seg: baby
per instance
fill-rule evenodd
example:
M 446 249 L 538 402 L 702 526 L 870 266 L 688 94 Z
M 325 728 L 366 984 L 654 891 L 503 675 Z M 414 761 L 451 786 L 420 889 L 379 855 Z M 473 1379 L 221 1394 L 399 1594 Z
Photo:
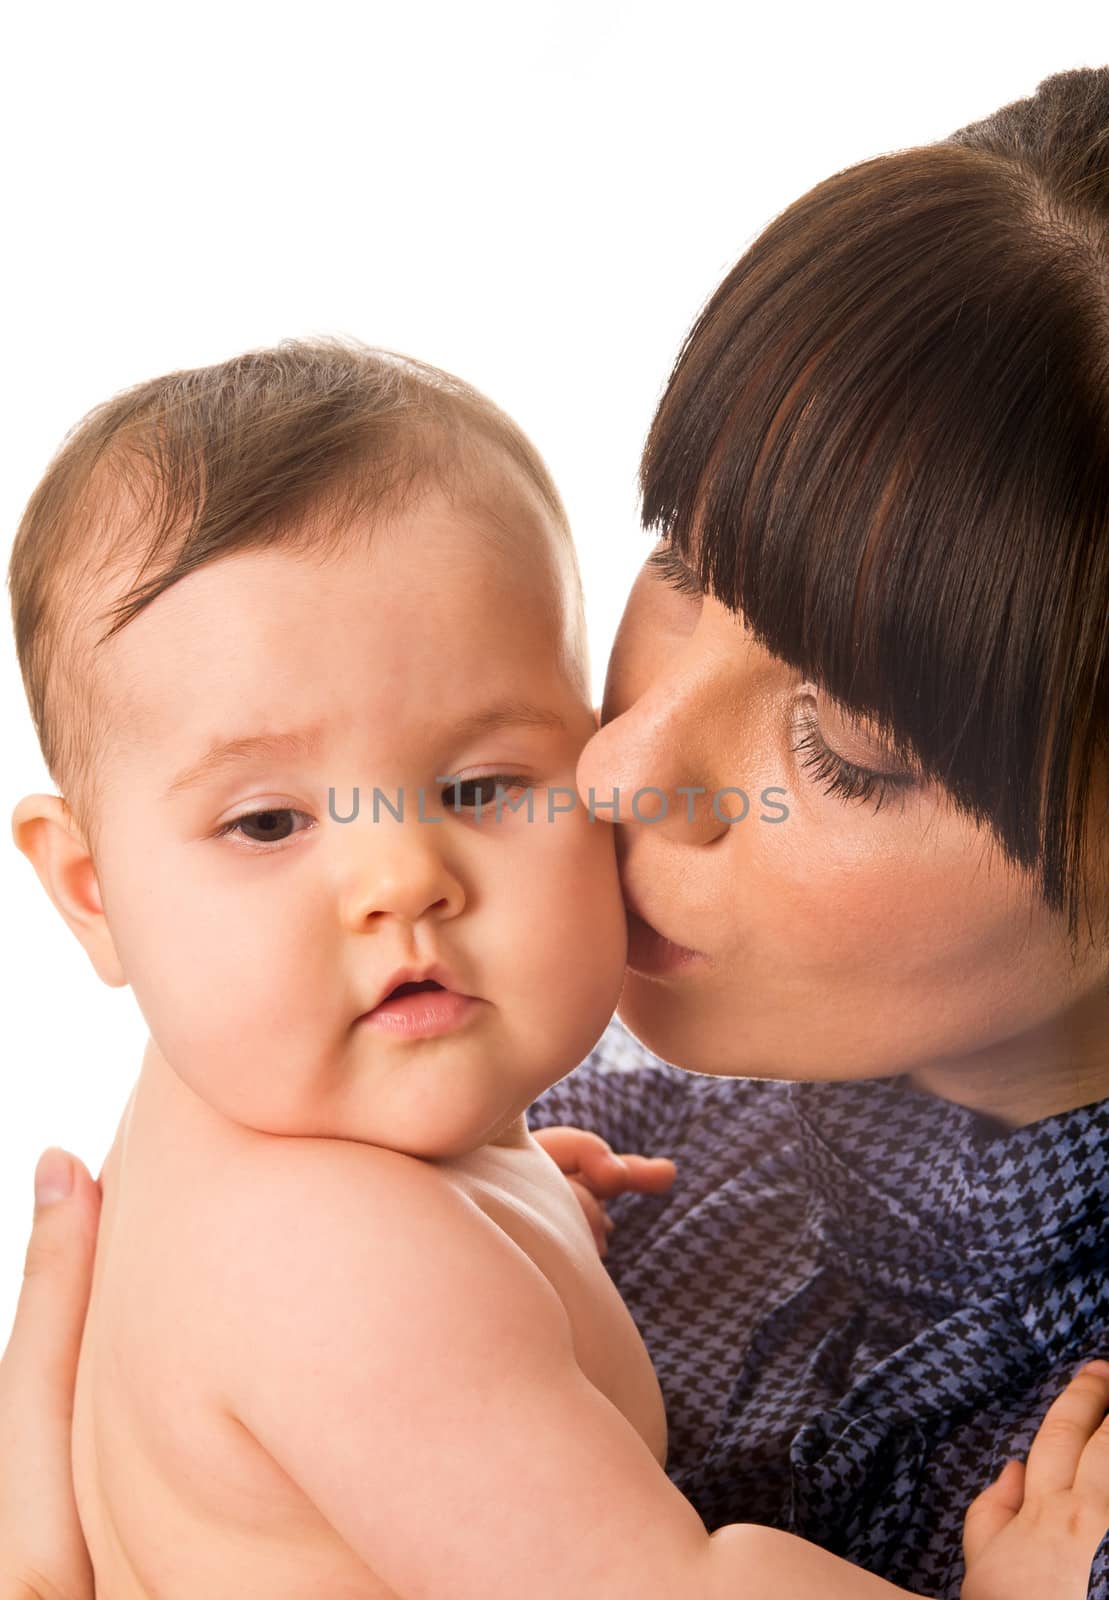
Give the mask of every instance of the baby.
M 622 985 L 626 932 L 610 828 L 575 793 L 576 759 L 593 729 L 580 584 L 564 510 L 539 456 L 508 418 L 468 386 L 426 365 L 340 342 L 295 343 L 146 383 L 100 406 L 68 438 L 31 499 L 13 548 L 9 578 L 20 664 L 46 762 L 64 796 L 29 795 L 14 810 L 13 835 L 105 983 L 132 986 L 151 1036 L 102 1175 L 104 1203 L 72 1424 L 75 1488 L 100 1600 L 565 1600 L 567 1594 L 609 1600 L 877 1600 L 906 1593 L 786 1533 L 740 1524 L 710 1535 L 665 1474 L 666 1422 L 653 1368 L 569 1184 L 526 1128 L 525 1107 L 587 1054 L 610 1020 Z M 968 1598 L 1079 1597 L 1109 1510 L 1105 1363 L 1073 1381 L 1031 1453 L 1025 1497 L 1004 1474 L 968 1518 Z

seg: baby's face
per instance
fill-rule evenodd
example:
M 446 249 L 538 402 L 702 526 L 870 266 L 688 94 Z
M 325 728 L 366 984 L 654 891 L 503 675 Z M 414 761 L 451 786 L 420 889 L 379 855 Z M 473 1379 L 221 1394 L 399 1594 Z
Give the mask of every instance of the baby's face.
M 535 1095 L 586 1055 L 614 1011 L 623 977 L 626 929 L 610 828 L 575 796 L 575 762 L 595 723 L 568 642 L 565 551 L 554 527 L 537 509 L 507 531 L 434 495 L 328 561 L 284 553 L 240 553 L 201 569 L 162 594 L 106 647 L 120 721 L 108 768 L 98 866 L 101 894 L 116 950 L 160 1052 L 191 1088 L 230 1119 L 267 1132 L 352 1138 L 424 1156 L 453 1156 L 507 1132 Z M 464 1002 L 440 995 L 430 1025 L 413 1029 L 403 1001 L 368 1016 L 401 969 L 440 965 Z M 196 770 L 213 745 L 267 736 L 272 746 L 245 746 Z M 519 809 L 492 805 L 498 777 Z

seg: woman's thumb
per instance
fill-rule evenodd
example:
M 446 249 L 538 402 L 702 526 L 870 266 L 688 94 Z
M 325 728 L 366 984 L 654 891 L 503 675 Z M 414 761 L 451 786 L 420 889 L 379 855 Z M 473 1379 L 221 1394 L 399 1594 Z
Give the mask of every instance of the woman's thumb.
M 100 1200 L 99 1186 L 77 1158 L 54 1146 L 43 1153 L 35 1170 L 35 1208 L 32 1230 L 26 1254 L 23 1281 L 6 1358 L 19 1372 L 23 1388 L 38 1391 L 36 1404 L 54 1414 L 69 1415 L 79 1349 L 91 1283 Z
M 76 1507 L 71 1470 L 70 1434 L 78 1356 L 91 1284 L 101 1198 L 100 1189 L 81 1162 L 64 1151 L 51 1148 L 42 1154 L 36 1170 L 36 1202 L 23 1282 L 8 1345 L 0 1360 L 0 1591 L 24 1597 L 45 1594 L 85 1600 L 93 1594 L 93 1578 Z

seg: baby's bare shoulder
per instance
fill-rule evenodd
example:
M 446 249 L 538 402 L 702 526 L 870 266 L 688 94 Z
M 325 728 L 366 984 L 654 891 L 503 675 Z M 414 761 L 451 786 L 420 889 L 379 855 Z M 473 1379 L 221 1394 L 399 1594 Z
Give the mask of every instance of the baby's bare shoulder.
M 440 1312 L 455 1297 L 465 1302 L 481 1291 L 548 1302 L 548 1309 L 561 1315 L 561 1303 L 537 1265 L 445 1169 L 403 1153 L 343 1140 L 311 1138 L 273 1138 L 251 1146 L 233 1177 L 237 1196 L 226 1220 L 228 1259 L 247 1263 L 256 1295 L 318 1295 L 342 1284 L 340 1298 L 349 1312 L 356 1301 L 382 1315 L 379 1285 L 389 1284 L 389 1301 L 416 1315 L 433 1301 Z
M 315 1248 L 330 1230 L 341 1230 L 337 1246 L 353 1254 L 364 1255 L 379 1248 L 390 1253 L 397 1237 L 432 1228 L 445 1228 L 454 1233 L 481 1230 L 482 1214 L 433 1163 L 392 1150 L 342 1139 L 302 1137 L 269 1137 L 252 1143 L 244 1152 L 240 1169 L 233 1175 L 242 1215 L 253 1239 L 275 1235 L 290 1248 Z
M 398 1399 L 397 1427 L 406 1415 L 401 1400 L 445 1394 L 455 1382 L 481 1382 L 507 1327 L 525 1328 L 571 1354 L 573 1341 L 564 1305 L 545 1276 L 524 1251 L 436 1166 L 402 1154 L 341 1141 L 298 1139 L 283 1141 L 289 1148 L 255 1157 L 244 1170 L 244 1204 L 232 1223 L 237 1237 L 227 1257 L 240 1269 L 219 1299 L 231 1307 L 231 1326 L 224 1341 L 224 1393 L 229 1410 L 245 1419 L 266 1408 L 266 1396 L 285 1392 L 309 1370 L 335 1389 L 335 1403 L 376 1409 L 382 1429 L 381 1396 L 386 1389 Z M 452 1362 L 441 1361 L 446 1329 L 450 1330 Z

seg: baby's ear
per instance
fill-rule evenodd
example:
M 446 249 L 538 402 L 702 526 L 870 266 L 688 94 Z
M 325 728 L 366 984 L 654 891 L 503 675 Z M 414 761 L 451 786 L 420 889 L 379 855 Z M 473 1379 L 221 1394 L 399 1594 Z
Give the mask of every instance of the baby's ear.
M 12 813 L 12 835 L 17 848 L 31 861 L 43 887 L 87 953 L 99 977 L 109 986 L 122 987 L 128 982 L 115 948 L 105 915 L 92 857 L 86 842 L 63 799 L 55 795 L 34 794 L 21 799 Z

